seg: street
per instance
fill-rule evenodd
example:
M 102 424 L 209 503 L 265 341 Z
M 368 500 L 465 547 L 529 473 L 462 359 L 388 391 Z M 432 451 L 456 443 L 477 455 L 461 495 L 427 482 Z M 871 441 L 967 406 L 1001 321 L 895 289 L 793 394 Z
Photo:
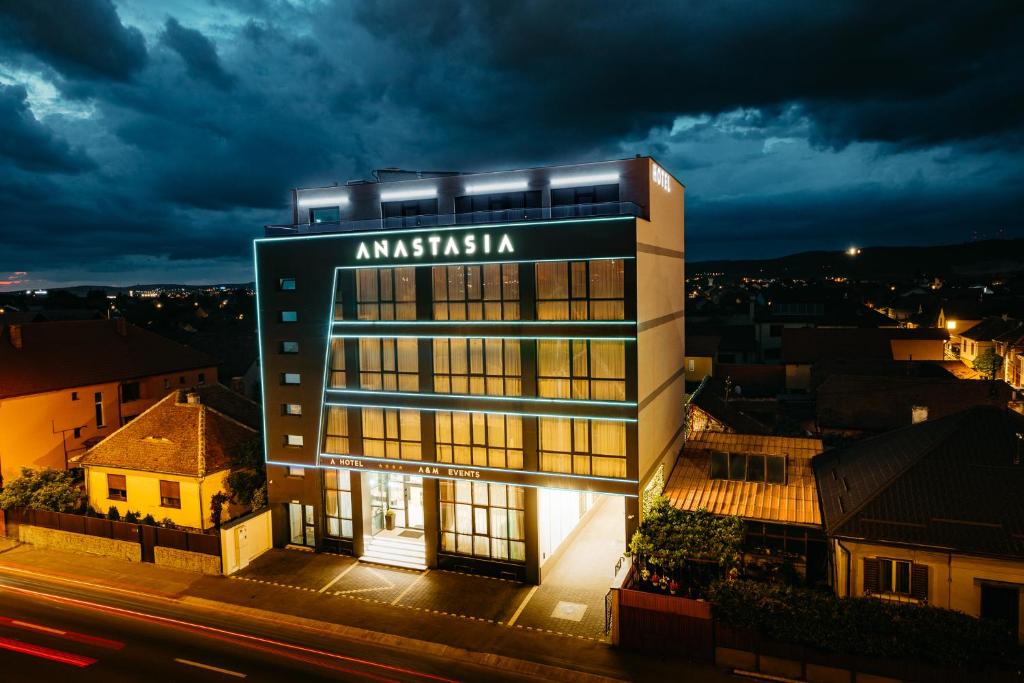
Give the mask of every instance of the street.
M 148 681 L 309 680 L 379 681 L 526 680 L 512 675 L 430 656 L 356 642 L 280 624 L 244 623 L 179 604 L 161 604 L 125 593 L 113 595 L 79 586 L 68 586 L 33 577 L 14 576 L 0 573 L 0 669 L 3 681 Z

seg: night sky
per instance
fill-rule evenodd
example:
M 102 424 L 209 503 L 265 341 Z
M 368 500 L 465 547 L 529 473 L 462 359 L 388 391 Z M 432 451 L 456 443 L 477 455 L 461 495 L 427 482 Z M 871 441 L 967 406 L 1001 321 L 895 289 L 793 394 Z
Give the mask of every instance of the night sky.
M 251 279 L 250 242 L 266 224 L 289 221 L 288 189 L 370 176 L 373 168 L 480 171 L 651 154 L 687 185 L 687 259 L 748 258 L 851 245 L 947 243 L 1024 234 L 1024 4 L 1017 2 L 623 2 L 568 1 L 358 2 L 175 0 L 0 0 L 0 289 L 86 284 L 243 282 Z

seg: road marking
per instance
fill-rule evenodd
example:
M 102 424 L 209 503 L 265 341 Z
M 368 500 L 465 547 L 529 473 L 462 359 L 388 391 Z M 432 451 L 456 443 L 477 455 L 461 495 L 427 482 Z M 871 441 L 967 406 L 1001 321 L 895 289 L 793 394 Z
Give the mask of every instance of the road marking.
M 523 600 L 511 618 L 505 625 L 509 627 L 513 626 L 525 608 L 528 603 L 539 588 L 539 586 L 533 586 Z
M 75 666 L 81 668 L 86 667 L 96 662 L 96 659 L 27 643 L 13 639 L 0 637 L 0 649 L 4 649 Z
M 177 658 L 173 661 L 183 664 L 208 670 L 236 677 L 241 678 L 246 678 L 247 674 L 242 673 L 214 666 L 180 658 Z
M 431 570 L 427 569 L 409 584 L 390 604 L 395 605 L 410 591 L 417 582 L 428 574 Z
M 323 593 L 326 591 L 338 581 L 351 571 L 357 566 L 358 566 L 358 562 L 355 562 L 348 567 L 342 571 L 333 579 L 327 584 L 318 591 L 319 593 Z

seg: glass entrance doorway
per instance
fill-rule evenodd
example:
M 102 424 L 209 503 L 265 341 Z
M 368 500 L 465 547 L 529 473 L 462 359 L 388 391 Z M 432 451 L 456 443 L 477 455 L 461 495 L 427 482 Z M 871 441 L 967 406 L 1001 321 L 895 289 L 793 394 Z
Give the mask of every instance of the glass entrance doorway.
M 380 474 L 372 473 L 368 476 L 371 502 L 371 532 L 374 536 L 382 531 L 394 529 L 415 529 L 422 530 L 424 525 L 423 492 L 422 478 L 408 475 Z
M 315 534 L 314 509 L 312 505 L 303 505 L 295 503 L 288 503 L 289 517 L 289 539 L 291 544 L 315 547 Z

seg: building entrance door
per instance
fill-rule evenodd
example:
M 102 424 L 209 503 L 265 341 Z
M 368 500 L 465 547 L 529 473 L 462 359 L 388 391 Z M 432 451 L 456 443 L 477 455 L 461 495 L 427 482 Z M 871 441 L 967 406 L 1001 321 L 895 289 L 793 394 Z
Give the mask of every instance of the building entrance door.
M 291 544 L 315 547 L 315 534 L 314 509 L 312 505 L 303 505 L 295 503 L 288 503 L 289 519 L 289 540 Z
M 422 529 L 424 525 L 423 494 L 422 478 L 405 475 L 383 474 L 370 474 L 371 522 L 371 533 L 375 535 L 383 531 L 389 530 L 389 516 L 394 519 L 390 524 L 394 529 Z

